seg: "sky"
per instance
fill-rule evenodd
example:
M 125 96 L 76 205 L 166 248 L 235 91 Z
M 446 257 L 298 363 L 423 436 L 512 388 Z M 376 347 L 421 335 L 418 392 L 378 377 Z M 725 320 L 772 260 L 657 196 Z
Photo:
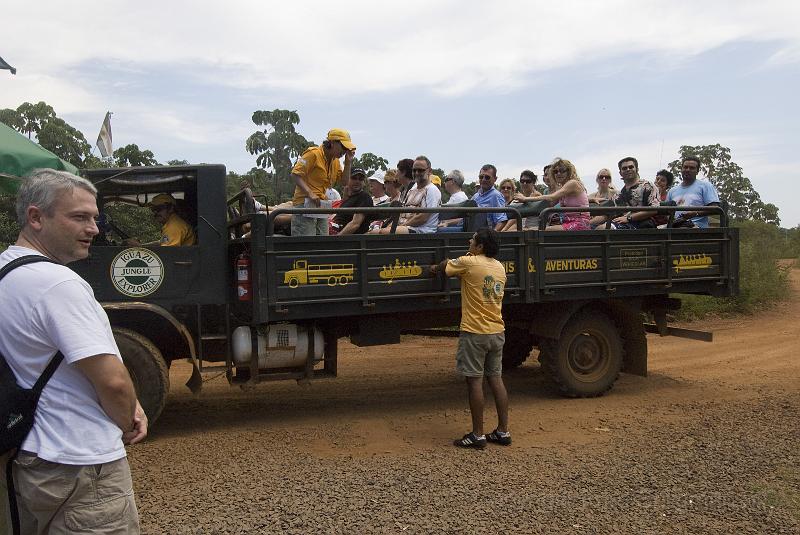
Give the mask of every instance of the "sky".
M 473 181 L 484 163 L 496 164 L 499 177 L 515 177 L 526 167 L 538 172 L 556 156 L 572 159 L 590 192 L 599 168 L 612 168 L 618 188 L 617 160 L 627 155 L 638 158 L 641 176 L 650 179 L 677 156 L 680 145 L 726 145 L 764 201 L 779 206 L 782 227 L 800 225 L 800 103 L 800 1 L 635 0 L 498 2 L 410 0 L 400 3 L 353 0 L 346 2 L 196 1 L 192 2 L 5 0 L 2 9 L 4 25 L 0 56 L 17 69 L 16 76 L 0 70 L 0 108 L 15 108 L 24 102 L 47 101 L 57 114 L 94 142 L 106 111 L 111 111 L 114 148 L 133 143 L 153 151 L 157 160 L 184 159 L 194 163 L 221 163 L 240 174 L 255 166 L 255 156 L 245 151 L 245 139 L 259 128 L 251 119 L 254 110 L 291 109 L 300 113 L 299 133 L 319 143 L 330 128 L 346 128 L 360 152 L 373 152 L 395 163 L 402 158 L 426 154 L 435 168 L 460 169 Z

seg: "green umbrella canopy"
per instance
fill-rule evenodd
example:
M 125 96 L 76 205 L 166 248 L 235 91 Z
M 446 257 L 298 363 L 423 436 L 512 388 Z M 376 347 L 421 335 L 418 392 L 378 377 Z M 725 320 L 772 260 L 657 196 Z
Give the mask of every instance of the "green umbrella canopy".
M 77 175 L 77 168 L 3 123 L 0 123 L 0 193 L 15 194 L 21 182 L 16 177 L 21 177 L 38 168 L 48 168 L 67 171 Z

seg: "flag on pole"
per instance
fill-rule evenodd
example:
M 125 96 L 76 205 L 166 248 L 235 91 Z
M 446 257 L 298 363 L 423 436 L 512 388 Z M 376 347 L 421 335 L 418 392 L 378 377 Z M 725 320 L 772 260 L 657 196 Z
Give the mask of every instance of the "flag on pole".
M 0 70 L 4 69 L 6 70 L 10 70 L 11 74 L 15 75 L 17 71 L 16 68 L 15 68 L 11 66 L 1 58 L 0 59 Z
M 112 134 L 110 120 L 111 112 L 107 112 L 99 133 L 96 144 L 101 154 L 104 158 L 110 157 L 113 153 Z

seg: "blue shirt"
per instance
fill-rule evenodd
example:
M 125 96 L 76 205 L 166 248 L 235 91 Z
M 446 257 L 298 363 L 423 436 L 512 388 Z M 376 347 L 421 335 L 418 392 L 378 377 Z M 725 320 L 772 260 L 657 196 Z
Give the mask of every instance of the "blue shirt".
M 489 191 L 484 193 L 483 190 L 479 188 L 477 192 L 473 195 L 472 200 L 475 201 L 478 207 L 505 207 L 506 205 L 505 199 L 499 191 L 493 187 Z M 487 223 L 493 228 L 500 222 L 509 220 L 506 213 L 487 213 L 486 216 Z
M 705 180 L 700 180 L 696 179 L 691 185 L 685 186 L 680 183 L 669 190 L 667 196 L 667 201 L 675 201 L 678 206 L 705 206 L 713 202 L 719 202 L 718 194 L 712 183 Z M 692 221 L 697 227 L 704 228 L 708 228 L 708 216 L 692 217 Z M 680 217 L 684 212 L 677 212 L 675 217 Z

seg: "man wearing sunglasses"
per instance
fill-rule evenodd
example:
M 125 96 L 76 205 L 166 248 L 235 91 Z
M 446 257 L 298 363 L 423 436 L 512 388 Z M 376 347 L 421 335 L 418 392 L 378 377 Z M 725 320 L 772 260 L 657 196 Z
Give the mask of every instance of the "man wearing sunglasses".
M 506 206 L 506 202 L 503 196 L 494 186 L 497 179 L 496 175 L 497 171 L 495 166 L 491 164 L 487 164 L 480 168 L 479 177 L 479 190 L 474 194 L 472 198 L 476 203 L 478 207 L 497 207 L 502 208 Z M 508 218 L 505 213 L 485 213 L 486 223 L 484 226 L 488 226 L 496 230 L 501 230 Z
M 196 245 L 197 242 L 195 233 L 191 226 L 175 212 L 176 200 L 169 194 L 157 194 L 148 204 L 155 220 L 162 225 L 161 234 L 161 239 L 155 242 L 150 242 L 142 244 L 135 238 L 128 239 L 124 241 L 124 245 L 169 246 L 189 246 Z
M 414 160 L 411 171 L 415 182 L 409 191 L 406 199 L 405 206 L 419 208 L 431 208 L 438 207 L 441 202 L 441 193 L 437 186 L 430 182 L 431 170 L 431 162 L 426 156 L 420 155 Z M 418 234 L 433 233 L 437 231 L 439 219 L 439 213 L 408 213 L 401 216 L 395 232 L 399 234 Z M 391 227 L 387 227 L 380 230 L 381 234 L 391 234 Z
M 660 205 L 657 195 L 657 191 L 653 184 L 640 178 L 638 170 L 638 160 L 633 157 L 625 157 L 618 162 L 619 171 L 624 183 L 623 187 L 614 198 L 615 206 L 626 206 L 632 209 L 626 213 L 616 217 L 611 221 L 617 229 L 655 228 L 653 217 L 656 212 L 640 211 L 634 211 L 638 207 L 655 207 Z M 596 216 L 590 222 L 593 226 L 603 224 L 606 220 L 605 216 Z

